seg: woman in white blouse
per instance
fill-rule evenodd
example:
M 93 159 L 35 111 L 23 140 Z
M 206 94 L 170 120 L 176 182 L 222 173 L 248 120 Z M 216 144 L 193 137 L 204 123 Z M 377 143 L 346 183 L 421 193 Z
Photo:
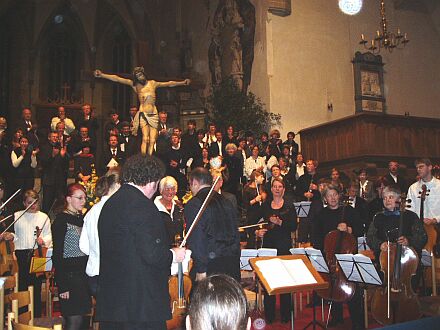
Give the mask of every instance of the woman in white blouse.
M 96 297 L 97 286 L 99 273 L 100 255 L 98 229 L 98 222 L 101 211 L 106 201 L 120 188 L 119 177 L 119 172 L 111 172 L 111 173 L 100 178 L 97 182 L 95 192 L 95 196 L 100 197 L 100 201 L 92 207 L 84 217 L 84 223 L 80 238 L 79 245 L 81 251 L 89 256 L 86 268 L 86 273 L 89 278 L 89 285 L 92 295 Z
M 48 215 L 40 211 L 40 207 L 39 196 L 37 192 L 33 190 L 26 190 L 23 196 L 23 204 L 25 209 L 35 201 L 36 201 L 27 211 L 25 214 L 23 210 L 14 213 L 14 220 L 18 219 L 13 226 L 15 233 L 4 233 L 4 239 L 9 240 L 14 240 L 15 252 L 19 269 L 19 291 L 26 291 L 29 285 L 34 285 L 34 317 L 41 317 L 41 279 L 36 277 L 35 273 L 30 274 L 29 272 L 31 259 L 35 250 L 40 246 L 48 248 L 52 246 L 51 223 Z

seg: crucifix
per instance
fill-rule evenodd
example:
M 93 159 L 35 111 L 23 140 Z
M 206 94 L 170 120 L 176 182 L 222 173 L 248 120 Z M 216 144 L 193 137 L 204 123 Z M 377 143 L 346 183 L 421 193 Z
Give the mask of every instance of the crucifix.
M 143 67 L 135 67 L 133 71 L 133 78 L 131 79 L 124 78 L 118 75 L 108 74 L 104 73 L 99 70 L 94 70 L 94 76 L 98 78 L 102 78 L 126 85 L 131 86 L 136 93 L 138 97 L 140 105 L 139 109 L 133 121 L 132 134 L 136 136 L 140 127 L 142 134 L 141 152 L 144 156 L 147 152 L 150 156 L 153 152 L 158 133 L 158 112 L 155 104 L 156 98 L 156 88 L 165 87 L 185 86 L 190 84 L 190 79 L 186 79 L 182 81 L 174 81 L 160 82 L 153 80 L 147 80 Z

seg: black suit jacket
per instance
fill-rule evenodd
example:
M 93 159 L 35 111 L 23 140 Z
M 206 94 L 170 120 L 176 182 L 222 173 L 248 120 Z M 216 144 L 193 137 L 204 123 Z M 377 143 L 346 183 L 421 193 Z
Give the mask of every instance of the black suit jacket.
M 213 142 L 209 147 L 208 151 L 209 153 L 209 157 L 215 157 L 219 155 L 220 154 L 220 150 L 219 146 L 217 142 Z M 224 141 L 222 141 L 221 144 L 221 148 L 223 157 L 226 156 L 226 152 L 225 147 L 226 145 Z
M 397 183 L 394 180 L 389 173 L 385 176 L 385 179 L 391 184 L 396 184 L 398 185 L 402 193 L 406 193 L 408 189 L 408 186 L 405 179 L 400 175 L 397 175 Z
M 168 277 L 172 260 L 172 253 L 169 249 L 169 239 L 167 235 L 165 223 L 153 202 L 149 199 L 137 188 L 125 183 L 105 204 L 101 212 L 98 222 L 98 231 L 100 239 L 100 264 L 99 287 L 96 310 L 98 320 L 113 322 L 159 322 L 171 318 L 169 302 L 168 283 Z
M 59 154 L 54 157 L 52 156 L 53 148 L 51 144 L 47 143 L 42 145 L 40 151 L 38 155 L 39 159 L 39 163 L 42 167 L 42 184 L 49 186 L 63 186 L 66 184 L 69 161 L 69 158 L 67 154 L 63 157 Z
M 102 175 L 103 174 L 107 172 L 107 165 L 109 162 L 113 157 L 111 150 L 109 146 L 107 146 L 103 151 L 103 153 L 101 159 L 100 171 Z M 119 146 L 118 145 L 115 160 L 118 162 L 119 166 L 122 166 L 125 160 L 125 152 L 121 151 Z

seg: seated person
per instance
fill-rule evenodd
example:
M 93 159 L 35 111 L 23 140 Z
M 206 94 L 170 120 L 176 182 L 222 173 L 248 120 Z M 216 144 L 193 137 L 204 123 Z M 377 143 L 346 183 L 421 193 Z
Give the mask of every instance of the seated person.
M 186 329 L 191 330 L 214 330 L 218 329 L 231 330 L 249 330 L 251 327 L 251 321 L 247 314 L 247 302 L 246 297 L 239 283 L 229 276 L 222 274 L 208 276 L 205 280 L 199 281 L 192 294 L 189 312 L 186 318 Z
M 95 159 L 94 155 L 90 152 L 90 144 L 86 142 L 82 144 L 81 153 L 77 155 L 74 159 L 74 168 L 75 178 L 76 182 L 80 182 L 87 183 L 91 178 L 92 171 L 95 164 Z

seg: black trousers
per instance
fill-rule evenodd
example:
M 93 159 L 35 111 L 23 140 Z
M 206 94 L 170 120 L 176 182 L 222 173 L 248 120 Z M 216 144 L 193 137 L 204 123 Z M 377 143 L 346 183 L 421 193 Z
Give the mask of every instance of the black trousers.
M 264 307 L 265 317 L 268 322 L 271 323 L 275 320 L 276 304 L 276 295 L 268 295 L 265 291 L 264 296 Z M 291 294 L 280 294 L 280 308 L 281 320 L 286 321 L 290 320 L 291 302 Z
M 16 250 L 15 252 L 19 269 L 19 291 L 26 291 L 31 284 L 34 288 L 34 317 L 41 317 L 41 278 L 37 277 L 34 273 L 31 274 L 29 273 L 31 258 L 33 254 L 33 250 Z
M 100 330 L 165 330 L 167 329 L 165 321 L 162 321 L 158 322 L 146 322 L 142 323 L 132 322 L 100 322 L 99 325 Z

